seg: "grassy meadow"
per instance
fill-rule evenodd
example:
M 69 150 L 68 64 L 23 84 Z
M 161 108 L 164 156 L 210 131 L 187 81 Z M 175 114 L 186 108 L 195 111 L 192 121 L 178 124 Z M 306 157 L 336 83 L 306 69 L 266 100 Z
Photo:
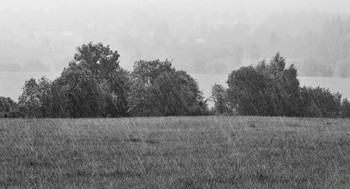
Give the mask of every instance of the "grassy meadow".
M 0 119 L 0 188 L 350 188 L 350 119 L 320 119 L 265 117 L 165 117 L 159 118 L 86 119 Z

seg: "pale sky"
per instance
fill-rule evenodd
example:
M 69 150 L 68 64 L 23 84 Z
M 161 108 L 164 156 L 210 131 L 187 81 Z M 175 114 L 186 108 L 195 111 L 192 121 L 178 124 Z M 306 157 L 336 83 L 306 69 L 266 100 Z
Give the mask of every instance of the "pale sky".
M 331 20 L 340 15 L 346 18 L 350 18 L 350 0 L 0 0 L 0 9 L 1 13 L 0 24 L 0 96 L 9 96 L 16 100 L 21 93 L 21 88 L 26 80 L 32 77 L 37 79 L 45 75 L 54 80 L 73 57 L 76 47 L 89 41 L 102 42 L 109 45 L 121 54 L 121 66 L 130 70 L 134 61 L 141 58 L 150 59 L 157 58 L 161 59 L 168 58 L 175 61 L 177 68 L 190 72 L 197 70 L 196 63 L 202 63 L 196 60 L 206 53 L 218 61 L 206 60 L 206 71 L 210 72 L 221 66 L 223 70 L 232 70 L 230 59 L 224 56 L 214 57 L 224 51 L 221 47 L 224 43 L 214 43 L 217 38 L 219 42 L 221 37 L 231 39 L 232 46 L 241 46 L 245 53 L 253 43 L 260 43 L 261 51 L 269 48 L 262 48 L 271 38 L 269 29 L 273 28 L 282 45 L 272 51 L 281 51 L 287 58 L 304 58 L 303 56 L 297 57 L 290 57 L 288 53 L 302 54 L 301 48 L 293 48 L 293 38 L 291 41 L 289 34 L 299 35 L 299 40 L 303 43 L 309 43 L 311 48 L 320 44 L 313 41 L 317 35 L 324 35 L 320 32 L 327 20 Z M 225 28 L 218 28 L 225 36 L 209 26 L 220 22 L 220 13 L 224 16 L 226 12 L 235 13 L 233 17 L 225 16 L 229 21 L 224 24 L 232 21 L 230 33 L 225 33 Z M 203 45 L 202 52 L 195 48 L 191 48 L 189 41 L 207 41 L 202 36 L 215 36 L 212 45 Z M 249 25 L 250 29 L 245 30 L 245 25 L 240 26 L 239 21 Z M 275 15 L 265 26 L 263 22 L 269 19 L 269 15 Z M 248 33 L 259 27 L 260 33 Z M 242 61 L 249 63 L 246 52 Z M 158 30 L 158 36 L 152 38 L 154 30 Z M 31 72 L 26 69 L 32 70 L 37 68 L 38 72 Z M 202 33 L 199 28 L 208 29 Z M 313 48 L 309 52 L 314 52 L 318 48 Z M 162 48 L 157 47 L 157 44 L 163 44 Z M 249 39 L 244 33 L 252 35 Z M 272 13 L 287 13 L 288 14 L 270 14 Z M 338 65 L 333 62 L 332 68 Z M 237 24 L 236 30 L 231 29 Z M 170 18 L 170 22 L 163 22 Z M 308 33 L 309 30 L 317 34 Z M 304 36 L 307 40 L 300 40 Z M 154 39 L 163 39 L 160 42 Z M 197 25 L 192 23 L 197 21 Z M 216 18 L 215 22 L 211 19 Z M 312 14 L 308 12 L 317 12 Z
M 167 0 L 0 0 L 0 9 L 4 8 L 17 9 L 51 9 L 64 4 L 65 6 L 75 5 L 82 6 L 85 4 L 98 4 L 109 3 L 118 4 L 133 3 L 142 6 L 146 4 L 154 4 L 160 8 L 165 7 L 174 7 L 195 9 L 200 7 L 210 9 L 220 8 L 237 10 L 241 10 L 249 12 L 264 11 L 281 11 L 287 10 L 291 11 L 304 10 L 319 10 L 342 13 L 350 13 L 350 1 L 346 0 L 171 0 L 173 1 Z

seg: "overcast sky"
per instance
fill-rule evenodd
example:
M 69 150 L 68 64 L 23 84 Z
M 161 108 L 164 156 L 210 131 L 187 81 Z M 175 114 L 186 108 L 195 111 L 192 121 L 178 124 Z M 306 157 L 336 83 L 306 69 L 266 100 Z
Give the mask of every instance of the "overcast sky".
M 201 7 L 210 9 L 221 8 L 233 10 L 243 10 L 248 12 L 280 10 L 288 10 L 292 11 L 299 10 L 323 10 L 332 12 L 345 13 L 349 13 L 350 1 L 348 0 L 0 0 L 0 8 L 21 9 L 52 9 L 63 4 L 67 6 L 76 5 L 83 5 L 89 3 L 95 4 L 108 3 L 120 4 L 121 3 L 131 2 L 135 4 L 139 4 L 141 6 L 145 4 L 154 4 L 160 8 L 163 7 L 177 7 L 181 8 L 185 7 L 193 9 Z
M 121 54 L 121 66 L 131 71 L 134 61 L 141 59 L 167 59 L 174 60 L 175 67 L 191 73 L 225 73 L 244 64 L 251 64 L 249 57 L 249 51 L 260 51 L 261 58 L 271 57 L 273 53 L 280 51 L 288 60 L 301 62 L 305 58 L 314 58 L 324 54 L 329 57 L 322 57 L 325 61 L 312 61 L 328 65 L 332 62 L 331 69 L 343 70 L 335 66 L 342 64 L 334 62 L 331 55 L 338 56 L 333 53 L 340 49 L 350 49 L 350 32 L 342 28 L 349 28 L 350 0 L 0 0 L 0 96 L 9 96 L 15 100 L 20 94 L 24 81 L 31 77 L 38 78 L 45 75 L 51 79 L 55 79 L 72 58 L 75 52 L 75 48 L 90 41 L 99 42 L 110 45 Z M 338 46 L 332 46 L 332 36 L 340 34 L 342 38 Z M 322 48 L 326 42 L 330 44 L 329 49 L 330 54 L 323 53 Z M 331 22 L 326 25 L 327 21 L 333 20 L 339 16 L 343 18 L 345 22 Z M 349 57 L 344 63 L 350 64 L 350 55 L 347 50 L 343 50 L 344 57 Z M 232 58 L 240 52 L 242 56 L 239 62 L 234 62 Z M 309 73 L 308 69 L 300 67 L 300 72 Z M 333 60 L 327 63 L 326 58 Z M 303 55 L 309 53 L 309 57 Z M 333 75 L 337 76 L 335 70 Z

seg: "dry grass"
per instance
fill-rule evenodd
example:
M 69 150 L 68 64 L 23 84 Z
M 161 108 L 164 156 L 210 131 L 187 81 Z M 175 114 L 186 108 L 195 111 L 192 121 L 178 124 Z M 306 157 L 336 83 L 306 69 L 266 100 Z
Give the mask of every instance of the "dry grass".
M 34 120 L 28 119 L 0 120 L 0 188 L 189 188 L 350 188 L 350 120 L 338 119 L 309 119 L 287 118 L 242 117 L 169 117 L 167 118 L 95 119 L 50 119 Z

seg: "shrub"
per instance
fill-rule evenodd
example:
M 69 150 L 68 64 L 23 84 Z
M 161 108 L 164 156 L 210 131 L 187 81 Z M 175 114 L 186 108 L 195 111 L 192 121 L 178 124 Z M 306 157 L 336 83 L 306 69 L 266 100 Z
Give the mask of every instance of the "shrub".
M 162 61 L 157 60 L 151 61 L 146 61 L 142 60 L 135 63 L 133 72 L 132 73 L 132 83 L 128 99 L 129 109 L 129 113 L 134 116 L 185 116 L 202 115 L 207 112 L 207 108 L 203 100 L 202 92 L 199 90 L 197 82 L 189 75 L 184 71 L 179 71 L 172 67 L 172 63 L 168 60 Z
M 304 87 L 302 88 L 301 89 L 301 98 L 303 103 L 302 112 L 302 116 L 307 117 L 339 117 L 341 114 L 341 95 L 338 93 L 332 93 L 327 89 L 319 87 L 316 88 Z
M 280 116 L 298 116 L 300 112 L 300 103 L 299 82 L 297 78 L 297 71 L 293 64 L 289 68 L 285 68 L 285 60 L 278 52 L 275 57 L 272 58 L 269 64 L 266 64 L 265 61 L 260 62 L 256 67 L 252 66 L 242 67 L 238 70 L 235 70 L 229 75 L 227 83 L 229 87 L 228 90 L 228 100 L 231 108 L 236 109 L 240 115 Z
M 6 117 L 6 115 L 10 112 L 15 111 L 18 107 L 17 108 L 17 103 L 12 100 L 12 99 L 8 97 L 7 98 L 3 97 L 0 97 L 0 117 Z

